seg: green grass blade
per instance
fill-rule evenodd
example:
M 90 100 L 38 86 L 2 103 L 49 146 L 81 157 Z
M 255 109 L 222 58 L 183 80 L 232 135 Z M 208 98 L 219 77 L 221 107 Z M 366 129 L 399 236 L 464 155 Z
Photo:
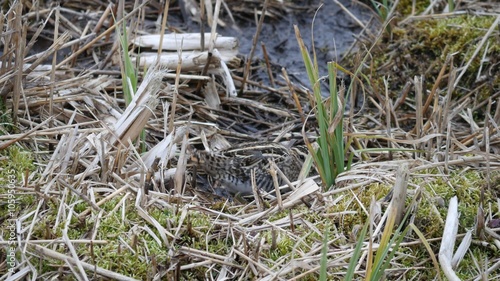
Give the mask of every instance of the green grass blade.
M 382 276 L 385 271 L 390 265 L 390 263 L 398 249 L 400 244 L 406 235 L 410 228 L 406 227 L 403 232 L 397 231 L 394 235 L 387 247 L 384 249 L 383 254 L 384 259 L 381 260 L 382 262 L 375 266 L 373 273 L 371 280 L 375 281 L 382 280 Z
M 368 218 L 367 221 L 364 226 L 358 238 L 358 243 L 357 241 L 356 247 L 350 260 L 348 269 L 346 273 L 345 280 L 353 280 L 354 276 L 354 272 L 359 259 L 361 255 L 361 251 L 368 228 L 370 221 Z
M 430 245 L 425 236 L 413 223 L 410 223 L 408 227 L 412 228 L 415 233 L 420 239 L 427 250 L 432 261 L 435 269 L 436 270 L 436 274 L 439 280 L 442 280 L 440 273 L 440 268 L 439 263 L 436 258 L 436 255 L 432 249 L 431 245 Z
M 122 72 L 122 81 L 124 96 L 127 105 L 130 103 L 134 94 L 137 89 L 138 79 L 138 74 L 136 69 L 129 55 L 128 43 L 128 39 L 126 26 L 127 25 L 123 24 L 123 33 L 119 35 L 123 53 L 122 56 L 123 67 Z

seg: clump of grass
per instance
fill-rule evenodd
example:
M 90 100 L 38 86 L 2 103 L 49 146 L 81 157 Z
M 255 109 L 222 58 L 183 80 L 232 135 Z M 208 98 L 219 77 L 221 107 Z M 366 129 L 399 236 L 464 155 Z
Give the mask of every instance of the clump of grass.
M 448 0 L 448 4 L 449 12 L 453 12 L 455 7 L 455 5 L 453 0 Z
M 374 256 L 372 255 L 373 240 L 369 238 L 368 252 L 366 266 L 366 273 L 365 280 L 382 280 L 385 272 L 389 268 L 391 261 L 398 250 L 400 244 L 412 226 L 405 223 L 410 213 L 409 211 L 395 230 L 397 213 L 398 212 L 396 208 L 390 208 L 389 212 L 382 235 L 380 239 L 379 246 Z M 360 261 L 363 245 L 367 236 L 368 230 L 372 221 L 371 217 L 369 217 L 359 235 L 357 243 L 346 274 L 345 280 L 355 280 L 354 276 L 355 270 Z M 374 199 L 371 205 L 375 204 Z
M 372 0 L 372 4 L 376 12 L 380 18 L 381 22 L 383 22 L 385 26 L 385 29 L 390 36 L 392 34 L 392 30 L 390 22 L 392 18 L 395 3 L 393 1 L 383 0 L 381 2 Z
M 388 0 L 384 0 L 382 1 L 383 2 L 371 0 L 372 4 L 376 12 L 383 21 L 386 21 L 388 17 L 389 13 L 391 9 L 391 5 L 390 5 Z
M 122 23 L 123 29 L 121 35 L 119 33 L 122 50 L 122 60 L 121 64 L 122 78 L 123 92 L 126 103 L 126 105 L 130 104 L 134 95 L 137 90 L 138 78 L 138 72 L 134 65 L 130 56 L 129 55 L 128 42 L 128 38 L 126 24 Z
M 311 153 L 325 188 L 329 189 L 334 185 L 336 177 L 341 173 L 345 171 L 346 167 L 344 160 L 345 158 L 345 152 L 343 132 L 343 124 L 342 120 L 344 105 L 344 90 L 337 85 L 337 71 L 340 67 L 334 62 L 328 62 L 329 94 L 329 98 L 324 99 L 321 93 L 321 89 L 318 63 L 316 58 L 316 54 L 313 47 L 313 60 L 309 55 L 308 51 L 302 39 L 297 26 L 295 26 L 295 32 L 304 62 L 307 74 L 313 89 L 313 110 L 318 124 L 319 134 L 317 141 L 318 147 L 317 152 L 313 147 L 311 143 L 306 140 L 306 143 Z
M 129 50 L 128 45 L 129 44 L 127 31 L 126 22 L 122 22 L 122 32 L 119 36 L 122 49 L 122 60 L 120 64 L 121 68 L 122 76 L 122 80 L 123 94 L 127 107 L 131 102 L 138 88 L 138 68 L 134 66 L 132 59 L 129 54 Z M 146 136 L 145 130 L 142 130 L 140 135 L 141 145 L 141 150 L 144 151 L 146 150 L 146 146 L 145 142 Z

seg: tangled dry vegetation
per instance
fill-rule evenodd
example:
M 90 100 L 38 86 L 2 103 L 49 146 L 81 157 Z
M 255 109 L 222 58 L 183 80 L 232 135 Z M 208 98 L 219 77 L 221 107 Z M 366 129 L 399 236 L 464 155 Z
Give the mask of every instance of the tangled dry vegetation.
M 297 190 L 280 198 L 261 200 L 219 196 L 193 169 L 189 159 L 190 151 L 206 146 L 216 149 L 233 144 L 254 141 L 277 141 L 300 144 L 307 138 L 313 142 L 317 134 L 309 85 L 297 85 L 289 81 L 286 73 L 270 73 L 269 81 L 254 81 L 254 73 L 271 68 L 259 66 L 238 57 L 233 40 L 220 46 L 207 25 L 206 46 L 187 49 L 188 38 L 168 38 L 160 49 L 175 41 L 164 66 L 154 66 L 158 51 L 138 36 L 152 34 L 151 25 L 157 26 L 157 33 L 181 31 L 180 26 L 168 25 L 163 12 L 180 13 L 177 6 L 156 2 L 103 4 L 99 1 L 62 2 L 58 8 L 52 2 L 2 1 L 1 25 L 3 50 L 0 74 L 2 105 L 0 222 L 2 226 L 0 261 L 1 280 L 46 279 L 192 280 L 201 279 L 317 280 L 320 274 L 321 249 L 327 249 L 327 279 L 343 279 L 364 222 L 370 219 L 372 227 L 356 266 L 356 278 L 364 278 L 371 254 L 380 244 L 394 185 L 409 190 L 393 201 L 404 205 L 399 214 L 408 214 L 407 224 L 411 225 L 384 275 L 388 279 L 440 280 L 444 275 L 476 280 L 499 277 L 498 188 L 500 103 L 499 44 L 500 5 L 493 1 L 465 1 L 452 12 L 443 13 L 446 1 L 420 1 L 409 11 L 412 1 L 402 1 L 392 12 L 398 16 L 380 31 L 364 29 L 354 53 L 346 56 L 345 86 L 349 105 L 344 116 L 345 139 L 348 155 L 355 159 L 352 168 L 339 176 L 334 187 L 324 186 L 315 174 L 295 184 Z M 225 18 L 207 16 L 208 21 L 223 23 L 230 11 L 250 16 L 263 7 L 251 1 L 226 1 Z M 267 16 L 278 17 L 299 7 L 287 2 L 269 1 Z M 462 245 L 455 260 L 451 261 L 454 245 L 442 245 L 442 235 Z M 459 229 L 443 234 L 444 223 L 451 217 Z M 197 5 L 182 9 L 196 18 L 200 11 Z M 151 62 L 141 61 L 141 69 L 133 73 L 138 58 L 150 56 Z M 461 36 L 469 36 L 464 46 L 451 45 Z M 461 216 L 452 218 L 455 195 Z M 130 44 L 124 44 L 119 34 L 128 36 Z M 202 51 L 215 45 L 218 52 Z M 206 7 L 206 15 L 218 13 Z M 480 19 L 480 26 L 468 25 Z M 435 46 L 423 44 L 428 38 Z M 15 202 L 8 201 L 14 192 Z

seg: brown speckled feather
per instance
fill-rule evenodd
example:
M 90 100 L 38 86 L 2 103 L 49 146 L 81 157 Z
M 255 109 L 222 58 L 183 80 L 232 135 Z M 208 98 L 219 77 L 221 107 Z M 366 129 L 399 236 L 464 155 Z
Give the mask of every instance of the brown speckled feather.
M 229 192 L 234 194 L 239 193 L 243 195 L 252 194 L 251 173 L 251 169 L 255 170 L 256 185 L 263 190 L 269 192 L 273 190 L 274 186 L 272 178 L 269 172 L 269 159 L 272 159 L 288 179 L 292 181 L 296 180 L 301 170 L 304 157 L 307 152 L 303 149 L 294 148 L 290 149 L 285 146 L 278 143 L 259 143 L 248 143 L 220 151 L 209 152 L 201 151 L 196 151 L 191 158 L 196 164 L 199 170 L 203 171 L 214 179 L 219 181 Z M 278 182 L 281 186 L 284 182 L 278 175 Z

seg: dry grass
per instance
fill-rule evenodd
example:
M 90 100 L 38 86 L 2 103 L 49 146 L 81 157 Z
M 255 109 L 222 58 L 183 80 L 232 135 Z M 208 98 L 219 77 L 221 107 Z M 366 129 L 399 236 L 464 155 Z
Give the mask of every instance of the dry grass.
M 4 109 L 0 140 L 3 182 L 0 220 L 3 230 L 0 252 L 0 272 L 7 278 L 45 279 L 69 277 L 76 279 L 162 280 L 203 279 L 316 280 L 319 275 L 323 233 L 328 227 L 328 279 L 342 279 L 352 256 L 359 229 L 369 215 L 372 220 L 371 244 L 367 242 L 356 270 L 357 279 L 366 274 L 366 257 L 369 251 L 376 251 L 388 212 L 386 196 L 397 181 L 398 167 L 407 166 L 408 195 L 398 194 L 399 202 L 408 201 L 409 220 L 423 235 L 423 241 L 414 230 L 408 233 L 385 275 L 389 279 L 427 279 L 437 276 L 428 252 L 438 253 L 449 199 L 456 194 L 461 213 L 458 240 L 465 236 L 468 229 L 475 228 L 475 243 L 466 246 L 466 261 L 453 268 L 460 276 L 470 279 L 498 276 L 498 209 L 499 131 L 498 68 L 492 67 L 483 48 L 492 37 L 498 43 L 499 5 L 493 2 L 486 8 L 496 19 L 477 41 L 472 55 L 457 68 L 450 55 L 430 85 L 420 77 L 397 77 L 400 84 L 408 83 L 399 96 L 393 96 L 389 79 L 380 79 L 386 84 L 377 88 L 374 74 L 388 65 L 375 69 L 370 60 L 357 59 L 370 71 L 353 74 L 351 87 L 364 95 L 352 94 L 349 99 L 363 98 L 363 109 L 350 108 L 345 117 L 346 139 L 355 158 L 355 165 L 337 178 L 335 187 L 327 192 L 315 176 L 295 184 L 298 189 L 279 200 L 273 198 L 262 201 L 218 196 L 193 170 L 188 160 L 190 151 L 204 143 L 213 148 L 229 144 L 253 141 L 303 141 L 303 136 L 315 139 L 314 116 L 306 117 L 311 109 L 311 96 L 307 89 L 276 74 L 270 86 L 252 80 L 252 74 L 259 70 L 239 65 L 236 57 L 210 53 L 211 41 L 200 51 L 201 61 L 188 56 L 192 50 L 173 51 L 179 59 L 172 69 L 151 65 L 147 71 L 140 70 L 138 88 L 131 103 L 126 105 L 121 74 L 122 52 L 115 28 L 126 22 L 129 38 L 144 33 L 143 25 L 157 19 L 164 11 L 156 1 L 130 7 L 122 1 L 116 6 L 88 0 L 86 5 L 73 3 L 59 8 L 4 2 L 0 19 L 3 50 L 0 79 Z M 477 93 L 486 86 L 460 84 L 474 59 L 481 56 L 483 69 L 490 69 L 491 92 L 485 96 Z M 269 15 L 275 17 L 296 6 L 280 6 L 277 1 L 268 1 Z M 230 11 L 248 16 L 255 9 L 249 4 L 240 6 L 228 1 Z M 12 208 L 7 204 L 13 191 L 16 202 Z M 177 30 L 163 21 L 162 30 Z M 15 265 L 8 264 L 11 252 L 15 254 Z M 468 94 L 451 98 L 457 89 Z M 364 33 L 360 37 L 373 36 L 372 42 L 382 37 Z M 42 26 L 35 25 L 38 19 L 44 19 Z M 182 67 L 188 60 L 193 68 Z M 128 13 L 120 16 L 122 5 Z M 457 14 L 468 7 L 457 7 Z M 471 0 L 470 7 L 481 4 Z M 136 47 L 129 56 L 138 54 Z

